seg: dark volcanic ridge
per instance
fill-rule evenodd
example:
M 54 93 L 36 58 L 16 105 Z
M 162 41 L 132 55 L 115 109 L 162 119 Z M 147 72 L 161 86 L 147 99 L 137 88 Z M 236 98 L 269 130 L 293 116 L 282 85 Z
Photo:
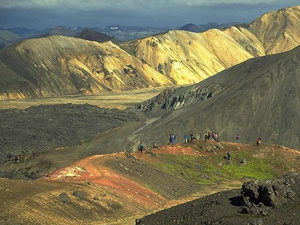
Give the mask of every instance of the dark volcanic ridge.
M 119 41 L 113 37 L 106 34 L 95 31 L 91 29 L 85 29 L 75 35 L 75 37 L 91 41 L 96 41 L 101 43 L 109 41 L 112 41 L 114 43 L 119 43 Z
M 96 106 L 87 104 L 80 105 L 70 104 L 59 104 L 57 105 L 42 105 L 22 110 L 16 109 L 0 110 L 0 161 L 4 161 L 8 159 L 12 159 L 16 156 L 32 153 L 45 152 L 53 149 L 57 147 L 77 145 L 96 134 L 97 133 L 107 131 L 122 125 L 128 122 L 139 120 L 139 118 L 135 113 L 123 110 L 100 108 Z
M 210 22 L 206 24 L 197 25 L 190 23 L 183 26 L 179 28 L 179 30 L 183 30 L 192 32 L 196 32 L 196 33 L 200 32 L 204 32 L 211 29 L 220 29 L 229 27 L 233 26 L 237 26 L 240 25 L 239 23 L 235 22 L 219 24 L 214 22 Z
M 257 136 L 262 138 L 263 143 L 274 144 L 279 144 L 299 149 L 300 143 L 299 135 L 300 131 L 300 117 L 299 113 L 300 109 L 300 46 L 288 52 L 251 59 L 224 71 L 197 84 L 190 86 L 166 90 L 159 95 L 138 105 L 134 110 L 142 112 L 150 118 L 160 118 L 157 123 L 153 123 L 141 132 L 141 136 L 147 141 L 146 134 L 151 134 L 152 138 L 159 144 L 166 140 L 169 133 L 175 133 L 179 137 L 178 141 L 183 141 L 183 133 L 193 131 L 199 138 L 203 138 L 205 132 L 210 131 L 214 131 L 218 133 L 223 141 L 234 141 L 236 134 L 240 134 L 242 143 L 254 143 Z
M 294 225 L 299 224 L 300 214 L 299 215 L 300 205 L 300 174 L 290 174 L 279 179 L 269 180 L 259 180 L 248 182 L 243 185 L 242 190 L 233 190 L 218 193 L 202 198 L 180 205 L 176 206 L 136 220 L 136 225 L 157 225 L 166 224 L 171 225 L 175 224 L 188 225 L 215 225 L 219 224 L 226 225 L 285 225 Z

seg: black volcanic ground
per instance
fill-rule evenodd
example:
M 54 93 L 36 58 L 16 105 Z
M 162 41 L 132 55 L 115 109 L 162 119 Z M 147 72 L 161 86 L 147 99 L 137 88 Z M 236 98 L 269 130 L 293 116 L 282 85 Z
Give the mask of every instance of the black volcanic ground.
M 34 152 L 44 152 L 59 147 L 76 145 L 97 133 L 112 129 L 131 121 L 139 120 L 139 117 L 133 112 L 111 109 L 100 108 L 96 106 L 87 104 L 80 105 L 68 104 L 60 105 L 42 105 L 22 110 L 16 109 L 0 110 L 0 161 L 4 161 L 11 157 Z
M 243 186 L 244 195 L 241 189 L 237 190 L 232 190 L 218 193 L 173 207 L 136 220 L 136 225 L 173 225 L 177 224 L 186 225 L 269 225 L 295 225 L 299 224 L 300 216 L 300 174 L 291 174 L 280 179 L 265 181 L 258 181 L 250 182 Z M 253 196 L 257 190 L 258 200 L 245 204 L 243 200 L 242 196 Z

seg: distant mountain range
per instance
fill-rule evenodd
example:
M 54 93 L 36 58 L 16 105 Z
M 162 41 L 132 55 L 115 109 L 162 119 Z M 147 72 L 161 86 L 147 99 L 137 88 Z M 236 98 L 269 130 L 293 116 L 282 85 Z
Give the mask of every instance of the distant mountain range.
M 288 51 L 300 45 L 300 7 L 296 6 L 264 14 L 249 24 L 241 26 L 234 26 L 226 28 L 209 30 L 201 33 L 197 33 L 182 31 L 172 31 L 126 42 L 114 44 L 110 42 L 100 43 L 92 42 L 87 40 L 105 41 L 109 39 L 114 42 L 114 38 L 88 30 L 81 30 L 76 38 L 56 35 L 60 32 L 64 34 L 71 34 L 69 30 L 61 27 L 53 31 L 49 31 L 45 37 L 26 40 L 16 45 L 3 49 L 0 53 L 0 99 L 5 99 L 56 96 L 75 94 L 91 94 L 114 90 L 124 90 L 150 87 L 191 84 L 199 82 L 221 71 L 251 58 Z
M 25 39 L 31 38 L 35 38 L 46 37 L 53 35 L 59 35 L 73 37 L 80 37 L 78 36 L 83 35 L 88 38 L 86 40 L 92 39 L 95 41 L 102 40 L 98 42 L 102 42 L 105 40 L 111 40 L 114 42 L 125 41 L 144 37 L 153 35 L 167 31 L 173 28 L 148 28 L 132 26 L 110 25 L 112 26 L 100 27 L 87 28 L 81 27 L 76 27 L 70 28 L 62 26 L 59 26 L 55 28 L 40 30 L 36 29 L 20 28 L 10 28 L 4 29 L 0 28 L 0 49 L 10 45 L 15 44 Z M 102 33 L 100 38 L 99 33 Z M 82 34 L 83 30 L 85 34 Z M 97 38 L 94 38 L 96 34 Z

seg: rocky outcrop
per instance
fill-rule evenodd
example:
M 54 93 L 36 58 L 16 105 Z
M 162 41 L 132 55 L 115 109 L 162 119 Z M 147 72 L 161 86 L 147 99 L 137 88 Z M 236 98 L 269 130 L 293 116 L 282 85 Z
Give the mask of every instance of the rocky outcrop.
M 259 180 L 248 182 L 243 184 L 242 189 L 242 203 L 244 206 L 242 209 L 242 213 L 266 216 L 273 207 L 277 208 L 289 204 L 291 204 L 299 199 L 299 188 L 292 190 L 291 185 L 295 186 L 299 186 L 300 182 L 300 174 L 291 174 L 279 179 L 269 180 Z
M 187 88 L 183 87 L 174 91 L 174 89 L 167 89 L 165 90 L 157 96 L 142 103 L 137 105 L 133 110 L 142 112 L 146 114 L 152 114 L 150 115 L 166 113 L 189 105 L 195 102 L 204 101 L 220 93 L 224 89 L 220 85 L 216 84 L 217 85 L 211 85 L 203 87 L 201 86 L 195 86 Z
M 290 184 L 295 184 L 295 179 L 286 177 L 288 178 L 273 180 L 253 181 L 243 184 L 242 189 L 243 189 L 242 194 L 243 200 L 245 205 L 250 207 L 256 205 L 262 204 L 266 206 L 278 206 L 287 203 L 287 202 L 295 199 L 295 193 L 289 188 Z

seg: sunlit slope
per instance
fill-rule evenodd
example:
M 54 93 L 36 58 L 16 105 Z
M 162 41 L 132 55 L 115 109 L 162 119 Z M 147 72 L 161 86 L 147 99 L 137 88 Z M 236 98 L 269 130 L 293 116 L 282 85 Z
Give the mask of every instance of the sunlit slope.
M 267 54 L 279 53 L 285 51 L 290 50 L 300 44 L 300 6 L 295 6 L 293 7 L 281 9 L 277 11 L 267 13 L 263 15 L 254 21 L 250 24 L 248 30 L 254 34 L 260 40 L 263 45 L 265 49 Z
M 143 61 L 150 65 L 159 72 L 168 76 L 177 84 L 189 84 L 198 82 L 225 69 L 242 62 L 250 58 L 271 54 L 284 52 L 292 49 L 300 44 L 300 7 L 296 6 L 289 8 L 280 10 L 265 14 L 246 26 L 233 26 L 223 30 L 212 29 L 203 33 L 195 33 L 183 31 L 171 31 L 167 33 L 155 36 L 129 42 L 125 44 L 124 48 Z
M 171 31 L 165 34 L 133 41 L 128 43 L 128 47 L 135 56 L 148 64 L 162 74 L 164 74 L 172 79 L 177 84 L 189 84 L 198 82 L 224 69 L 246 60 L 253 56 L 240 45 L 229 35 L 219 30 L 211 30 L 200 34 L 183 31 Z
M 102 43 L 93 42 L 75 38 L 59 36 L 51 36 L 46 38 L 34 39 L 27 40 L 15 46 L 7 48 L 0 52 L 0 59 L 1 71 L 0 76 L 1 82 L 0 99 L 20 98 L 83 94 L 89 94 L 102 92 L 112 90 L 121 90 L 136 89 L 153 86 L 170 85 L 171 83 L 165 76 L 157 72 L 147 65 L 142 63 L 136 58 L 130 55 L 116 45 L 110 42 Z

